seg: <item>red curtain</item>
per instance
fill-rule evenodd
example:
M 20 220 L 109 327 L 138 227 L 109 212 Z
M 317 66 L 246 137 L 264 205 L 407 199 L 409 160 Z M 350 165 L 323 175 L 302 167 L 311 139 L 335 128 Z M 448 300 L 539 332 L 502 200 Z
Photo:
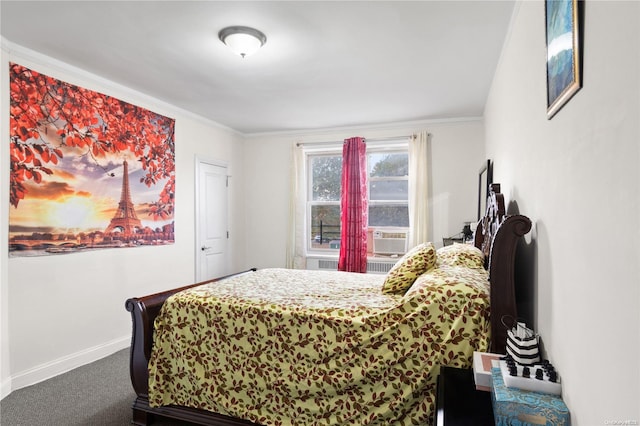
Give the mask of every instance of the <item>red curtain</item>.
M 365 139 L 360 137 L 345 139 L 343 149 L 342 180 L 341 209 L 341 240 L 338 270 L 352 272 L 366 272 L 367 264 L 367 234 L 368 212 L 366 154 L 366 148 Z

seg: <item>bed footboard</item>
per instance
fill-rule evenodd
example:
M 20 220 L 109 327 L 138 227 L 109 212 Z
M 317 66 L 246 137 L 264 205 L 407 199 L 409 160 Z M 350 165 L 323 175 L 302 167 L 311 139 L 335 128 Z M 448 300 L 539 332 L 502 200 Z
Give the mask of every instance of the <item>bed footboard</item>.
M 153 345 L 154 322 L 165 300 L 172 295 L 189 288 L 204 284 L 221 280 L 233 276 L 256 271 L 256 267 L 242 272 L 225 276 L 146 296 L 130 298 L 125 303 L 126 310 L 130 312 L 132 317 L 132 337 L 130 351 L 130 372 L 131 382 L 137 397 L 133 405 L 133 424 L 140 425 L 146 425 L 151 422 L 154 412 L 160 415 L 175 418 L 181 418 L 172 414 L 170 408 L 152 409 L 148 404 L 148 365 Z

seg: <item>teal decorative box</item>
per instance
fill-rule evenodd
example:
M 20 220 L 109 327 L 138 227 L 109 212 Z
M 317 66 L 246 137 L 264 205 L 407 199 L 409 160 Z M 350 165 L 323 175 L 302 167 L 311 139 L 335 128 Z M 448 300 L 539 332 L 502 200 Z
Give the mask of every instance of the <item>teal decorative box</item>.
M 560 396 L 506 387 L 503 380 L 500 368 L 492 368 L 492 400 L 495 424 L 497 426 L 537 426 L 541 425 L 550 426 L 568 426 L 570 422 L 569 410 Z

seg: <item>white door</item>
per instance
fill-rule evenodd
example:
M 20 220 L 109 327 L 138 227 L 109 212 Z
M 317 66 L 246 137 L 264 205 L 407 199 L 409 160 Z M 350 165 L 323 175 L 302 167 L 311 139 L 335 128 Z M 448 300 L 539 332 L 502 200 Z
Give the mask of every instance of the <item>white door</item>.
M 197 178 L 196 221 L 196 282 L 203 281 L 222 276 L 227 274 L 227 253 L 228 233 L 227 202 L 227 167 L 199 161 L 197 165 L 198 174 Z

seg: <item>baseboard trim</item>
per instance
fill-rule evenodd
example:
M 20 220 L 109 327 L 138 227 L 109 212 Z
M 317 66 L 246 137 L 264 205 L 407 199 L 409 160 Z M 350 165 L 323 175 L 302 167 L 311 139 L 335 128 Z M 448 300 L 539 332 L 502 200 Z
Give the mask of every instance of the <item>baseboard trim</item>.
M 120 338 L 59 358 L 24 371 L 11 376 L 9 379 L 2 383 L 2 398 L 9 395 L 13 391 L 38 383 L 64 373 L 81 366 L 98 360 L 130 346 L 131 336 L 125 336 Z
M 2 382 L 0 389 L 0 399 L 3 399 L 11 393 L 11 387 L 12 385 L 11 380 L 10 378 Z

